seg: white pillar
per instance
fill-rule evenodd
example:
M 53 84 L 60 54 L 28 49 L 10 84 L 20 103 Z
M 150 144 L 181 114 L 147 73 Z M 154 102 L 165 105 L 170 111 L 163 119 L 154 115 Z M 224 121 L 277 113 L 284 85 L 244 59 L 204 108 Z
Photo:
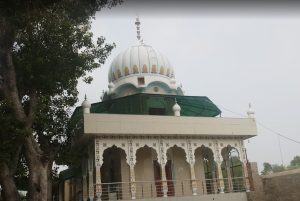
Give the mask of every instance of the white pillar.
M 130 184 L 131 196 L 132 200 L 136 199 L 136 189 L 135 176 L 134 165 L 131 165 L 130 168 Z
M 94 146 L 89 146 L 89 150 L 88 167 L 88 190 L 89 188 L 88 196 L 90 200 L 93 200 L 94 198 L 94 174 L 93 176 L 94 168 L 94 152 L 93 150 Z
M 240 159 L 242 163 L 243 169 L 244 180 L 246 191 L 246 192 L 250 192 L 250 186 L 248 170 L 247 164 L 248 164 L 246 149 L 243 144 L 243 141 L 241 141 L 240 144 L 241 144 L 240 151 Z
M 164 145 L 164 143 L 162 139 L 160 139 L 159 145 L 159 149 L 158 158 L 160 162 L 161 168 L 161 175 L 163 191 L 163 197 L 168 197 L 167 193 L 168 191 L 168 187 L 165 168 L 167 162 L 167 158 L 166 151 Z
M 127 163 L 129 164 L 130 170 L 130 185 L 131 197 L 133 200 L 136 199 L 136 191 L 135 174 L 134 169 L 136 162 L 136 151 L 133 146 L 133 141 L 134 140 L 130 139 L 128 141 L 128 152 Z
M 190 165 L 191 181 L 192 191 L 192 195 L 197 195 L 197 183 L 195 174 L 195 170 L 194 167 L 195 163 L 191 163 L 188 165 Z
M 83 201 L 87 201 L 88 197 L 88 192 L 87 177 L 87 171 L 88 173 L 87 165 L 88 161 L 85 159 L 83 159 L 82 162 L 81 166 L 82 170 L 82 197 Z
M 190 168 L 191 181 L 192 191 L 192 195 L 197 195 L 197 183 L 195 173 L 195 157 L 194 150 L 192 148 L 191 141 L 189 138 L 187 141 L 187 150 L 186 152 L 188 161 L 187 159 L 188 164 L 189 162 Z
M 101 201 L 102 190 L 101 179 L 101 173 L 100 169 L 102 164 L 102 157 L 103 151 L 104 150 L 100 149 L 100 140 L 96 138 L 95 141 L 95 164 L 96 182 L 96 201 Z
M 246 192 L 250 192 L 250 186 L 249 177 L 248 173 L 247 162 L 243 162 L 243 166 L 244 180 L 246 191 Z
M 225 189 L 224 184 L 224 180 L 221 167 L 222 162 L 220 161 L 218 161 L 217 164 L 218 179 L 218 183 L 220 191 L 220 193 L 224 193 L 224 187 Z
M 89 179 L 88 185 L 89 191 L 89 196 L 88 196 L 90 200 L 93 200 L 94 198 L 94 191 L 93 176 L 93 171 L 89 171 L 88 175 Z

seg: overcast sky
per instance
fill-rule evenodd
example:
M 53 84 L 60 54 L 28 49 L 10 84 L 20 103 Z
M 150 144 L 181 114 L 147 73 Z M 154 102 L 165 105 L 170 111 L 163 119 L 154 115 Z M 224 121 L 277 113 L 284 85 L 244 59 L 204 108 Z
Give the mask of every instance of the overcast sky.
M 104 10 L 98 13 L 92 25 L 92 30 L 95 37 L 105 36 L 108 42 L 114 42 L 117 46 L 101 69 L 96 70 L 92 73 L 94 80 L 91 85 L 79 83 L 80 103 L 86 93 L 90 102 L 99 102 L 103 90 L 107 90 L 107 76 L 109 67 L 113 58 L 120 52 L 137 43 L 136 30 L 134 23 L 136 14 L 139 14 L 141 23 L 141 33 L 145 43 L 154 47 L 167 56 L 174 68 L 177 84 L 182 83 L 186 95 L 199 96 L 208 96 L 222 111 L 222 116 L 236 117 L 240 116 L 226 110 L 245 115 L 250 101 L 255 111 L 256 120 L 264 125 L 300 142 L 300 16 L 297 7 L 283 5 L 283 6 L 270 9 L 258 6 L 254 7 L 233 7 L 225 6 L 217 7 L 175 6 L 171 9 L 166 5 L 161 6 L 155 5 L 143 5 L 137 6 L 127 1 L 125 4 L 109 10 Z M 258 136 L 245 141 L 249 160 L 258 162 L 260 170 L 264 161 L 281 164 L 281 158 L 278 136 L 258 125 Z M 300 155 L 300 145 L 279 137 L 282 150 L 283 162 L 286 166 L 295 155 Z

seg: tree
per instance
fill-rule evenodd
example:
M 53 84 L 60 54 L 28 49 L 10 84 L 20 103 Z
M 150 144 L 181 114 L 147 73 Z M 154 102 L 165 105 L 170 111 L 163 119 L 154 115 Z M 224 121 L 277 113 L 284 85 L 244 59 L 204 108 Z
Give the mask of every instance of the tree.
M 290 166 L 295 167 L 300 167 L 300 156 L 295 156 L 290 163 Z
M 266 175 L 272 173 L 272 165 L 270 163 L 264 162 L 263 165 L 264 168 L 262 172 L 261 173 L 262 175 Z
M 272 166 L 272 172 L 274 173 L 281 172 L 286 170 L 286 167 L 282 165 L 274 164 Z
M 6 140 L 14 136 L 15 141 L 10 142 L 12 153 L 7 155 L 7 159 L 12 157 L 19 162 L 21 149 L 25 157 L 29 172 L 29 200 L 49 200 L 51 196 L 51 173 L 53 162 L 58 156 L 62 148 L 67 145 L 70 136 L 66 135 L 66 123 L 70 115 L 69 108 L 73 106 L 77 100 L 77 92 L 76 88 L 78 79 L 102 64 L 110 53 L 114 45 L 106 44 L 103 37 L 99 38 L 96 45 L 92 41 L 92 35 L 90 31 L 90 21 L 95 12 L 105 6 L 111 7 L 120 1 L 114 0 L 96 0 L 92 1 L 76 0 L 72 1 L 64 0 L 47 0 L 43 1 L 37 0 L 14 0 L 10 1 L 2 1 L 0 5 L 0 91 L 2 103 L 6 105 L 7 111 L 11 118 L 8 122 L 13 122 L 18 125 L 6 132 L 1 132 L 1 136 Z M 0 168 L 8 167 L 10 181 L 14 182 L 12 178 L 17 163 L 4 159 Z M 8 200 L 15 200 L 19 198 L 14 196 L 16 188 L 12 188 L 14 192 L 6 191 L 4 186 L 9 186 L 7 180 L 0 177 L 0 181 L 7 196 Z M 90 82 L 90 78 L 86 77 L 85 81 Z M 1 114 L 4 119 L 7 114 Z M 2 150 L 4 155 L 8 150 Z
M 0 128 L 0 183 L 3 189 L 2 194 L 4 200 L 18 200 L 19 198 L 17 188 L 14 180 L 14 176 L 18 170 L 19 154 L 23 146 L 17 146 L 21 144 L 23 139 L 22 134 L 20 130 L 18 130 L 19 125 L 15 122 L 7 103 L 3 101 L 0 96 L 0 123 L 1 121 Z

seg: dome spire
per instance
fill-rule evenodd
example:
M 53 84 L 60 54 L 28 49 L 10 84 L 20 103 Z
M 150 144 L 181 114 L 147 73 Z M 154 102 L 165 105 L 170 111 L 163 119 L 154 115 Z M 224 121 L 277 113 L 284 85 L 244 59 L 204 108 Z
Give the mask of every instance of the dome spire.
M 89 113 L 90 113 L 91 104 L 90 103 L 87 99 L 87 95 L 85 93 L 84 102 L 83 100 L 81 107 L 82 105 L 83 112 L 84 114 Z
M 249 107 L 247 113 L 248 117 L 250 118 L 254 118 L 254 116 L 255 112 L 253 110 L 251 106 L 251 103 L 249 103 Z
M 135 23 L 137 31 L 137 38 L 141 45 L 142 43 L 143 45 L 143 41 L 141 35 L 140 28 L 140 24 L 141 24 L 138 16 L 137 15 Z

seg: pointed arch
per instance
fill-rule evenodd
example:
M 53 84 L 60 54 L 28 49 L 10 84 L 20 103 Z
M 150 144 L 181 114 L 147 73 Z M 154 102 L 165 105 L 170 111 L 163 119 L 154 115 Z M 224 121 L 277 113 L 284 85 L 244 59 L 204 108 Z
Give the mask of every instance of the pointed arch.
M 121 70 L 119 68 L 117 71 L 117 76 L 118 78 L 122 77 Z
M 157 69 L 156 65 L 152 65 L 151 73 L 157 73 Z
M 127 76 L 129 75 L 129 68 L 126 66 L 124 70 L 124 75 Z
M 133 69 L 133 74 L 138 74 L 139 72 L 139 70 L 136 64 L 135 66 L 134 64 Z
M 164 75 L 165 70 L 163 66 L 161 66 L 160 69 L 160 74 L 163 75 Z
M 144 64 L 143 67 L 142 72 L 144 73 L 148 73 L 148 69 L 146 64 Z

